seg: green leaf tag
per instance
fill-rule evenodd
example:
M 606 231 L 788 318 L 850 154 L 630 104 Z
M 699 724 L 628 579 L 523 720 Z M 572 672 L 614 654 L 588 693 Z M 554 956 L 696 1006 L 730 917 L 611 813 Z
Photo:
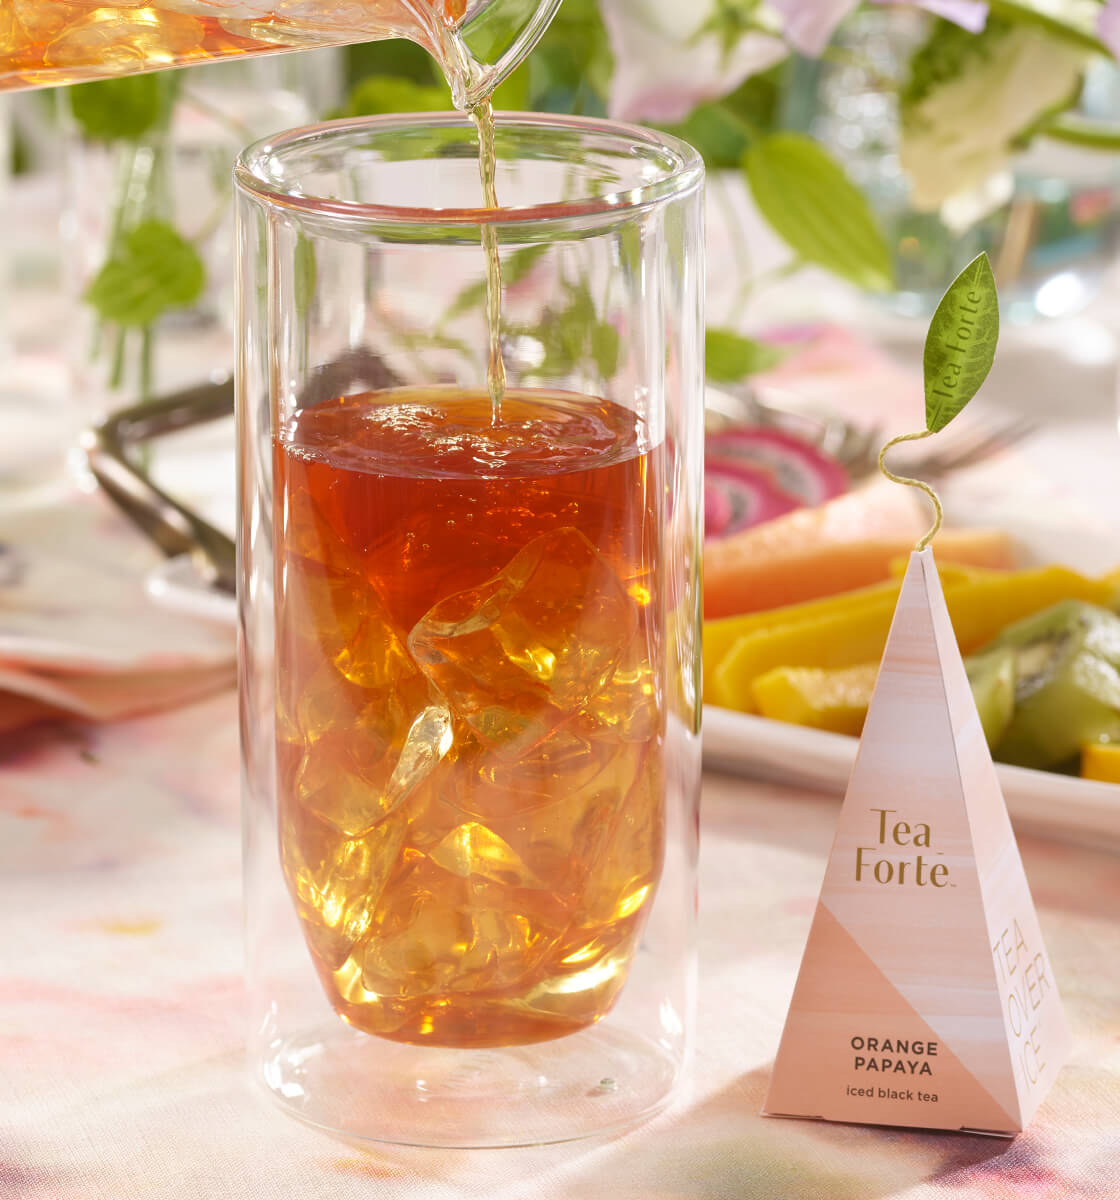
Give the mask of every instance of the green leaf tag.
M 205 267 L 195 247 L 166 222 L 149 219 L 125 234 L 115 255 L 104 264 L 87 289 L 85 299 L 104 320 L 126 327 L 147 327 L 169 309 L 189 306 L 201 296 L 205 281 Z
M 706 377 L 716 383 L 734 383 L 750 375 L 769 369 L 781 360 L 782 354 L 777 348 L 757 340 L 742 336 L 730 330 L 718 328 L 709 328 L 705 337 Z
M 885 291 L 893 287 L 893 264 L 888 244 L 863 193 L 849 179 L 839 164 L 810 137 L 785 131 L 753 142 L 743 158 L 744 171 L 755 201 L 765 219 L 801 259 L 820 266 L 867 290 Z
M 987 255 L 982 252 L 958 275 L 941 300 L 931 320 L 923 355 L 925 390 L 926 426 L 930 432 L 939 432 L 961 411 L 981 387 L 993 363 L 999 331 L 999 312 L 996 285 Z

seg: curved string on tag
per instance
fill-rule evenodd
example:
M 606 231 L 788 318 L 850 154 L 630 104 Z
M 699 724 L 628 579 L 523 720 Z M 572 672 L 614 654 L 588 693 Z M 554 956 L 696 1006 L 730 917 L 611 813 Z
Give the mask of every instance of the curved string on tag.
M 889 440 L 881 449 L 878 459 L 878 465 L 884 476 L 893 482 L 918 488 L 926 494 L 932 503 L 934 510 L 934 521 L 931 527 L 915 546 L 915 550 L 920 552 L 928 546 L 941 528 L 943 520 L 943 509 L 940 499 L 932 487 L 923 481 L 895 474 L 885 464 L 885 456 L 892 447 L 904 442 L 921 440 L 930 436 L 935 431 L 928 429 L 900 435 Z

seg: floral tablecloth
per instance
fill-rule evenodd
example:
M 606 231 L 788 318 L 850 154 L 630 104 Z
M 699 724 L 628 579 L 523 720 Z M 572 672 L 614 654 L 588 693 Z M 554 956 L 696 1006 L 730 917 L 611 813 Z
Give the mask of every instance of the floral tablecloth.
M 548 1198 L 837 1200 L 1026 1197 L 1049 1200 L 1120 1196 L 1120 860 L 1101 853 L 1025 838 L 1021 848 L 1076 1039 L 1074 1057 L 1028 1131 L 1013 1141 L 761 1118 L 759 1112 L 831 839 L 836 800 L 711 774 L 705 781 L 701 873 L 701 977 L 696 1058 L 689 1088 L 672 1111 L 618 1139 L 531 1150 L 460 1152 L 350 1148 L 297 1125 L 255 1094 L 243 1062 L 236 698 L 226 692 L 187 708 L 106 726 L 45 725 L 11 745 L 0 777 L 0 1196 L 4 1200 L 115 1200 L 400 1197 Z

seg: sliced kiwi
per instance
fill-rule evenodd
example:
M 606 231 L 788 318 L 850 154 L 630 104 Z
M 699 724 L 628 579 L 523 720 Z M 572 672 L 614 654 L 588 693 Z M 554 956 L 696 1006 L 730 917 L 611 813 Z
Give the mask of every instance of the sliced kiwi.
M 1075 758 L 1084 744 L 1120 737 L 1120 616 L 1082 601 L 1064 601 L 1006 628 L 987 649 L 1010 648 L 1015 656 L 1015 710 L 993 749 L 994 757 L 1003 762 L 1040 769 L 1058 769 Z
M 972 656 L 965 660 L 965 666 L 985 737 L 989 747 L 994 747 L 1003 736 L 1012 719 L 1015 704 L 1016 652 L 1011 646 L 998 646 L 985 653 Z

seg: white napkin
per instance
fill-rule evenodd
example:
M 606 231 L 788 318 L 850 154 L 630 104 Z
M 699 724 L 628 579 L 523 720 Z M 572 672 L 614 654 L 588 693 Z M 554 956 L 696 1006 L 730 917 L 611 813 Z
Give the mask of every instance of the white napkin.
M 186 703 L 235 682 L 235 637 L 228 623 L 170 611 L 150 596 L 146 579 L 163 559 L 102 497 L 70 492 L 7 513 L 0 521 L 0 730 L 11 729 L 45 717 L 71 715 L 94 721 L 108 721 Z

